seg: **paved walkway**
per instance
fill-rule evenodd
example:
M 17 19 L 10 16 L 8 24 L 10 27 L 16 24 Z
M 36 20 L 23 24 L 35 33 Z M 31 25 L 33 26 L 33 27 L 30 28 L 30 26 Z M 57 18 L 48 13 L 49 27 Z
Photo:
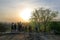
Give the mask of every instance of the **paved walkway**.
M 12 34 L 0 36 L 0 40 L 60 40 L 60 36 L 58 35 L 45 35 L 33 34 L 29 36 L 29 34 L 28 33 L 24 34 L 25 33 L 22 33 L 18 34 Z

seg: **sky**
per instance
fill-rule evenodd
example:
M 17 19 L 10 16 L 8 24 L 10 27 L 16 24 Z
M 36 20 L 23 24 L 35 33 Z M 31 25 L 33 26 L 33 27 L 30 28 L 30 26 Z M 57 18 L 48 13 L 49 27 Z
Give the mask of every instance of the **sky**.
M 54 10 L 56 10 L 60 12 L 60 0 L 0 0 L 0 22 L 14 22 L 22 20 L 24 20 L 19 17 L 18 18 L 19 15 L 19 11 L 20 13 L 22 9 L 26 7 L 29 7 L 33 9 L 34 8 L 42 7 L 47 8 Z M 57 18 L 60 19 L 60 13 Z

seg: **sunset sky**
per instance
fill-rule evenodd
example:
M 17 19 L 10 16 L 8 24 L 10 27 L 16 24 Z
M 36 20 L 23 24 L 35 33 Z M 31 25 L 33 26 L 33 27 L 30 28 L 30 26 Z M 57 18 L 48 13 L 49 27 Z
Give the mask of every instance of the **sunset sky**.
M 56 10 L 60 12 L 60 0 L 0 0 L 0 22 L 18 22 L 18 21 L 22 21 L 23 20 L 24 21 L 24 19 L 22 17 L 20 17 L 22 14 L 21 13 L 24 12 L 26 10 L 26 11 L 31 9 L 31 10 L 34 10 L 34 8 L 38 8 L 39 7 L 49 8 L 53 10 Z M 60 19 L 60 13 L 57 18 Z M 29 8 L 27 9 L 27 8 Z M 29 12 L 30 12 L 30 11 Z M 28 12 L 27 13 L 28 13 Z M 20 14 L 21 14 L 21 15 Z M 23 14 L 24 15 L 24 14 Z M 26 15 L 26 14 L 25 15 Z

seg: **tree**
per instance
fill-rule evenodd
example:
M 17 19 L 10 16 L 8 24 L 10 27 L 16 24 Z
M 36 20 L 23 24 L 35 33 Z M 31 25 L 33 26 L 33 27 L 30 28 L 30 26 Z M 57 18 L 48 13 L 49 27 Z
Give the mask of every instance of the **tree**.
M 44 26 L 44 30 L 46 33 L 46 28 L 48 27 L 51 20 L 57 16 L 58 12 L 56 11 L 51 11 L 50 9 L 46 9 L 40 8 L 39 9 L 35 9 L 32 14 L 31 19 L 32 22 L 35 22 L 35 26 L 38 25 L 36 26 L 41 26 L 39 25 Z

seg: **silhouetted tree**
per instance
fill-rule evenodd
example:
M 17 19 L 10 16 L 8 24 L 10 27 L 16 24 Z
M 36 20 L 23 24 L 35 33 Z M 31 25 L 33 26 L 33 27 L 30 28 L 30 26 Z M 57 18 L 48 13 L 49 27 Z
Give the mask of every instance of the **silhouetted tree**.
M 56 11 L 52 11 L 48 9 L 38 8 L 40 9 L 35 9 L 32 14 L 31 19 L 31 21 L 35 23 L 35 26 L 40 27 L 40 25 L 45 27 L 44 28 L 44 29 L 46 33 L 46 28 L 49 24 L 50 21 L 57 16 L 58 12 Z M 39 24 L 39 25 L 38 26 L 38 24 Z

